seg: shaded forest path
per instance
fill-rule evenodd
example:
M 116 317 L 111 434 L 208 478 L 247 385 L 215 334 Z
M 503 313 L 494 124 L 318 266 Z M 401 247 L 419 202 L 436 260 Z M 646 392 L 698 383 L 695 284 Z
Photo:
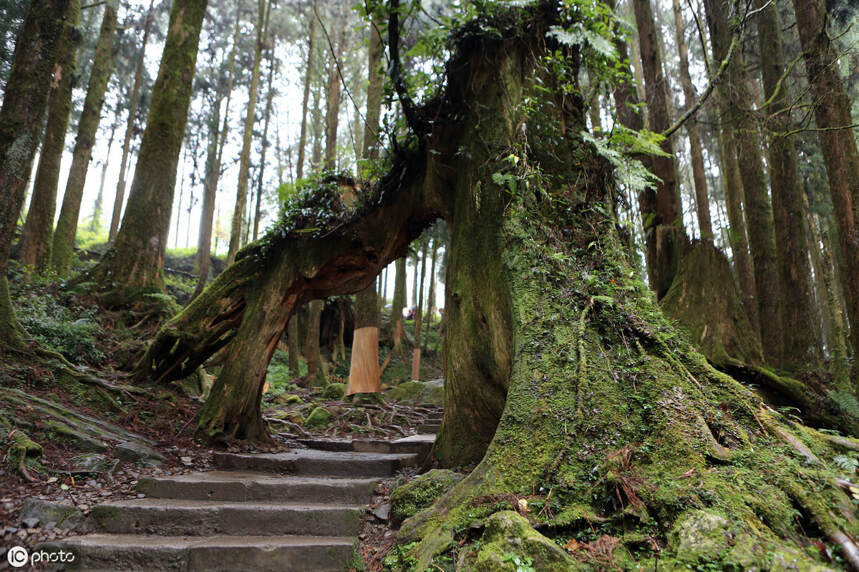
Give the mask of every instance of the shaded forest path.
M 216 453 L 214 460 L 218 470 L 181 475 L 152 477 L 139 480 L 138 489 L 144 498 L 104 503 L 95 507 L 91 514 L 93 533 L 53 543 L 44 548 L 70 550 L 76 554 L 74 568 L 92 571 L 230 570 L 343 571 L 355 557 L 359 532 L 376 485 L 402 468 L 416 466 L 427 457 L 436 435 L 420 434 L 396 440 L 304 440 L 305 449 L 293 449 L 287 452 L 256 454 Z M 435 431 L 438 425 L 431 423 L 423 429 Z

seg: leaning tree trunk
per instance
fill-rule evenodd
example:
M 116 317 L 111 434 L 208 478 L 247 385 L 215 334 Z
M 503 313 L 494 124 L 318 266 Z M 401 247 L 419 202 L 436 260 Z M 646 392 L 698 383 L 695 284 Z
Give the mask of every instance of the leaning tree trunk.
M 452 224 L 447 286 L 448 347 L 459 352 L 446 367 L 444 423 L 434 451 L 445 467 L 480 461 L 474 470 L 428 509 L 405 522 L 398 537 L 412 569 L 425 570 L 438 554 L 469 569 L 501 570 L 510 551 L 542 570 L 568 570 L 579 564 L 535 530 L 575 549 L 595 567 L 646 568 L 770 568 L 773 561 L 808 568 L 824 556 L 802 549 L 805 535 L 838 545 L 852 565 L 859 565 L 854 537 L 859 531 L 850 500 L 839 488 L 830 461 L 840 448 L 856 448 L 856 440 L 828 436 L 797 424 L 761 403 L 749 389 L 712 369 L 663 316 L 628 263 L 608 208 L 593 208 L 610 200 L 614 190 L 610 169 L 578 135 L 585 127 L 582 101 L 569 93 L 576 76 L 574 50 L 545 33 L 565 19 L 556 16 L 559 3 L 548 3 L 500 11 L 455 35 L 445 94 L 426 109 L 408 109 L 411 118 L 432 118 L 432 123 L 413 123 L 422 144 L 394 152 L 391 169 L 359 210 L 332 208 L 318 216 L 301 216 L 316 203 L 311 195 L 288 211 L 277 229 L 255 244 L 198 299 L 162 329 L 142 363 L 143 371 L 158 379 L 180 379 L 226 343 L 228 357 L 200 417 L 204 434 L 258 438 L 266 435 L 259 408 L 266 367 L 291 312 L 308 299 L 357 291 L 371 284 L 383 266 L 404 253 L 409 242 L 439 214 Z M 518 537 L 507 543 L 496 527 L 486 527 L 482 543 L 475 540 L 490 519 Z M 559 86 L 557 68 L 546 67 L 546 50 L 568 67 Z M 493 175 L 506 171 L 519 182 L 514 194 Z M 325 203 L 337 202 L 329 185 Z M 521 160 L 511 167 L 511 151 Z
M 179 155 L 184 136 L 196 62 L 198 43 L 207 0 L 175 0 L 172 6 L 167 36 L 158 75 L 154 85 L 146 127 L 142 139 L 128 202 L 121 227 L 114 242 L 90 274 L 102 289 L 116 291 L 115 301 L 122 303 L 132 299 L 144 289 L 164 290 L 163 259 L 166 248 Z
M 846 127 L 851 125 L 850 102 L 840 78 L 837 65 L 833 63 L 838 51 L 832 44 L 826 30 L 827 13 L 823 2 L 819 0 L 795 0 L 794 4 L 799 34 L 810 85 L 815 98 L 815 118 L 819 132 L 820 143 L 826 165 L 828 181 L 838 229 L 838 235 L 843 261 L 843 283 L 851 330 L 851 342 L 854 357 L 859 356 L 859 153 L 853 130 Z
M 87 93 L 79 123 L 77 137 L 62 206 L 53 239 L 53 247 L 51 251 L 51 266 L 60 276 L 68 273 L 74 251 L 74 245 L 86 177 L 92 154 L 92 149 L 101 117 L 101 111 L 105 93 L 111 73 L 111 60 L 117 17 L 118 0 L 110 0 L 106 4 L 93 62 Z
M 25 266 L 40 272 L 48 267 L 51 257 L 51 240 L 54 224 L 57 192 L 62 156 L 65 149 L 65 140 L 72 104 L 72 92 L 76 68 L 76 56 L 82 36 L 78 26 L 80 18 L 80 0 L 73 0 L 65 18 L 64 29 L 59 41 L 53 81 L 48 109 L 48 116 L 29 208 L 18 252 L 19 261 Z
M 0 194 L 0 352 L 24 347 L 23 334 L 9 296 L 7 274 L 12 239 L 25 196 L 26 188 L 38 142 L 42 121 L 47 103 L 51 76 L 53 71 L 58 40 L 64 27 L 63 16 L 71 6 L 76 5 L 74 0 L 32 0 L 17 38 L 13 63 L 6 84 L 0 116 L 0 186 L 3 190 Z

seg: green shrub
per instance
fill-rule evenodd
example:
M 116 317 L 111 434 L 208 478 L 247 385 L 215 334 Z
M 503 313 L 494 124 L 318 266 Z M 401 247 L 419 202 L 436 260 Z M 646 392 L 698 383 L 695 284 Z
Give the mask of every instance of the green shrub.
M 74 306 L 70 307 L 60 304 L 56 298 L 50 295 L 33 294 L 16 298 L 16 311 L 21 324 L 29 334 L 45 347 L 58 352 L 72 362 L 78 364 L 86 363 L 95 364 L 103 361 L 105 357 L 98 345 L 98 340 L 105 334 L 95 318 L 96 309 Z

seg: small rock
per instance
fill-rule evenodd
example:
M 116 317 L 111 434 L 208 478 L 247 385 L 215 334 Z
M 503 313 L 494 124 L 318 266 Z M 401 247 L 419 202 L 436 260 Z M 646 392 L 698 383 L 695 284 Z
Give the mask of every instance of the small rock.
M 366 540 L 367 536 L 367 534 L 366 533 L 363 533 L 359 534 L 359 539 L 362 540 Z
M 48 522 L 44 527 L 44 531 L 48 532 L 52 531 L 56 526 L 56 522 Z
M 190 467 L 193 463 L 193 459 L 191 457 L 183 456 L 184 457 L 180 457 L 180 461 L 185 465 Z
M 37 527 L 40 522 L 39 518 L 31 517 L 30 518 L 22 519 L 22 525 L 26 528 L 32 529 Z
M 142 493 L 138 493 L 137 496 L 137 498 L 145 498 L 146 496 L 146 495 Z
M 58 528 L 69 529 L 74 528 L 80 524 L 83 520 L 83 515 L 80 509 L 70 504 L 40 500 L 31 498 L 26 500 L 21 510 L 21 518 L 23 522 L 30 519 L 35 519 L 37 524 L 54 522 Z
M 97 482 L 94 479 L 90 479 L 86 481 L 86 485 L 93 487 L 97 486 Z
M 28 533 L 28 531 L 24 529 L 20 529 L 16 534 L 17 537 L 23 539 L 27 537 Z
M 72 458 L 69 461 L 70 468 L 77 471 L 98 472 L 107 472 L 112 468 L 114 463 L 105 456 L 97 453 L 86 453 Z
M 382 521 L 386 521 L 389 519 L 391 508 L 391 503 L 385 503 L 374 509 L 372 512 L 375 517 Z
M 139 442 L 129 441 L 125 441 L 116 446 L 115 455 L 120 459 L 140 462 L 141 464 L 150 466 L 159 465 L 166 460 L 162 455 L 150 447 Z

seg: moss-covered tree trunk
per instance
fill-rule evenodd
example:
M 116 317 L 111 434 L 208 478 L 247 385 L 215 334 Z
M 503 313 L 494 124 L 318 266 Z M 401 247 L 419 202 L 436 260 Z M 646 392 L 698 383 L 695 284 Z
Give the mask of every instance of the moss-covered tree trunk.
M 53 81 L 51 85 L 47 120 L 28 212 L 18 251 L 19 262 L 38 272 L 47 268 L 50 262 L 57 192 L 61 163 L 72 104 L 72 92 L 75 77 L 77 52 L 82 36 L 78 28 L 80 17 L 80 0 L 73 0 L 64 21 L 64 28 L 58 44 Z
M 73 156 L 59 217 L 53 239 L 53 247 L 51 251 L 51 266 L 57 273 L 62 275 L 68 272 L 74 252 L 74 245 L 86 177 L 99 124 L 104 97 L 112 67 L 111 63 L 117 16 L 118 0 L 110 0 L 105 6 L 101 27 L 92 64 L 92 68 L 83 109 L 79 122 L 77 136 L 73 152 Z
M 3 190 L 0 194 L 0 352 L 24 347 L 23 335 L 9 296 L 7 274 L 10 251 L 18 216 L 21 210 L 44 116 L 59 38 L 64 27 L 64 16 L 74 0 L 31 0 L 16 40 L 13 64 L 6 83 L 0 117 L 0 186 Z
M 614 184 L 609 166 L 578 136 L 585 126 L 583 101 L 570 96 L 577 74 L 575 48 L 558 44 L 548 31 L 577 14 L 557 15 L 558 3 L 501 10 L 457 32 L 444 96 L 429 108 L 432 124 L 419 124 L 421 145 L 393 154 L 393 166 L 364 206 L 339 216 L 301 220 L 301 212 L 314 204 L 310 196 L 286 216 L 278 230 L 254 245 L 199 298 L 161 330 L 144 361 L 144 370 L 161 379 L 180 378 L 226 342 L 230 356 L 200 417 L 207 435 L 255 437 L 265 433 L 258 411 L 267 361 L 293 309 L 308 299 L 356 291 L 366 287 L 438 215 L 452 227 L 447 286 L 448 347 L 462 352 L 448 357 L 444 422 L 434 453 L 447 466 L 479 461 L 475 469 L 427 510 L 404 522 L 399 538 L 412 569 L 426 570 L 438 554 L 471 570 L 503 570 L 510 551 L 540 570 L 570 570 L 579 563 L 559 550 L 534 550 L 541 537 L 531 524 L 595 568 L 738 568 L 809 567 L 825 556 L 802 548 L 807 539 L 834 543 L 855 567 L 858 526 L 849 498 L 838 487 L 830 458 L 856 441 L 815 432 L 762 405 L 751 390 L 715 370 L 672 328 L 628 263 L 609 206 Z M 483 542 L 474 542 L 492 514 L 511 508 L 518 512 L 529 539 L 493 540 L 487 527 Z M 546 50 L 565 60 L 565 74 L 546 68 Z M 497 173 L 507 173 L 517 181 L 516 193 L 498 182 Z M 488 415 L 487 401 L 500 391 L 498 417 Z
M 261 204 L 263 192 L 267 150 L 269 145 L 268 135 L 271 117 L 274 92 L 273 84 L 273 80 L 276 63 L 272 56 L 275 45 L 272 45 L 269 57 L 269 67 L 267 85 L 267 94 L 266 105 L 264 115 L 264 127 L 261 141 L 262 147 L 260 155 L 260 163 L 257 181 L 257 187 L 255 209 L 253 221 L 253 225 L 252 240 L 256 241 L 258 237 L 262 211 Z
M 256 106 L 259 84 L 260 70 L 263 48 L 267 38 L 268 10 L 270 3 L 265 0 L 259 0 L 258 5 L 255 48 L 248 94 L 248 101 L 245 112 L 243 140 L 240 156 L 239 169 L 235 203 L 233 213 L 229 247 L 226 264 L 232 264 L 242 243 L 243 223 L 247 201 L 250 166 L 250 156 L 253 137 L 253 127 L 256 122 Z
M 153 16 L 153 8 L 154 0 L 150 0 L 150 4 L 145 19 L 143 36 L 136 64 L 134 81 L 128 99 L 128 114 L 123 142 L 122 154 L 109 231 L 109 241 L 113 242 L 119 229 L 125 198 L 127 166 L 131 150 L 132 139 L 134 135 L 134 128 L 143 77 L 143 70 L 146 47 L 150 33 Z
M 433 317 L 435 310 L 435 282 L 437 258 L 439 246 L 438 236 L 433 238 L 429 278 L 429 282 L 427 300 L 426 317 L 427 321 L 424 334 L 422 351 L 426 352 L 428 348 L 430 333 L 432 327 Z
M 207 0 L 175 0 L 172 6 L 167 35 L 158 75 L 154 85 L 146 126 L 142 139 L 133 181 L 122 225 L 112 245 L 90 273 L 103 290 L 115 290 L 119 302 L 146 289 L 164 290 L 163 259 L 166 248 L 179 155 L 184 135 L 193 82 L 199 38 Z
M 315 35 L 317 23 L 315 14 L 311 13 L 307 16 L 310 22 L 307 43 L 307 57 L 305 65 L 305 75 L 304 79 L 301 118 L 300 131 L 297 153 L 296 174 L 296 179 L 302 179 L 305 160 L 307 133 L 307 116 L 309 107 L 311 87 L 314 71 L 314 61 Z
M 729 64 L 726 82 L 726 119 L 736 127 L 735 147 L 737 163 L 744 190 L 744 211 L 748 225 L 749 245 L 754 267 L 754 278 L 761 339 L 765 357 L 771 364 L 780 364 L 783 356 L 782 347 L 783 334 L 781 317 L 784 293 L 779 278 L 772 208 L 767 189 L 767 183 L 762 161 L 760 135 L 756 123 L 748 120 L 744 111 L 753 108 L 753 100 L 748 89 L 749 80 L 741 54 L 737 54 Z M 728 13 L 728 6 L 720 0 L 707 0 L 705 4 L 715 61 L 723 61 L 728 52 L 733 26 L 742 25 L 736 20 L 741 16 Z
M 790 128 L 786 115 L 778 111 L 788 108 L 791 100 L 789 88 L 780 82 L 785 67 L 777 7 L 758 0 L 758 8 L 762 10 L 757 23 L 765 101 L 769 104 L 767 110 L 769 115 L 767 127 L 770 132 L 768 151 L 769 174 L 772 187 L 772 203 L 776 244 L 778 253 L 778 275 L 785 297 L 782 315 L 783 345 L 783 366 L 811 369 L 821 360 L 821 343 L 812 290 L 808 243 L 805 231 L 803 197 L 797 173 L 797 153 L 793 137 L 785 134 Z
M 827 13 L 823 2 L 819 0 L 794 1 L 798 29 L 810 85 L 816 101 L 814 109 L 821 147 L 826 165 L 828 181 L 838 229 L 838 235 L 843 261 L 843 281 L 848 315 L 851 326 L 851 342 L 854 357 L 859 355 L 859 154 L 853 130 L 845 128 L 852 124 L 849 99 L 840 78 L 837 66 L 832 63 L 838 55 L 838 50 L 831 42 L 826 29 Z

